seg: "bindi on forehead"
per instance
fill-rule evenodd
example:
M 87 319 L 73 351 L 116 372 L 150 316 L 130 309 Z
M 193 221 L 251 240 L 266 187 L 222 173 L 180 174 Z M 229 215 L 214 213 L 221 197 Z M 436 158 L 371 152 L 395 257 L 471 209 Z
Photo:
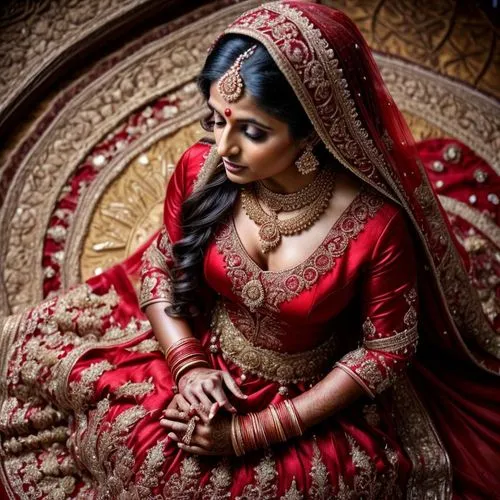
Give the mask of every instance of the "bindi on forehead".
M 276 128 L 276 123 L 268 124 L 269 119 L 260 119 L 260 116 L 253 111 L 254 104 L 248 101 L 248 98 L 244 97 L 237 103 L 231 106 L 225 105 L 224 108 L 217 95 L 212 94 L 207 104 L 210 110 L 222 116 L 233 119 L 237 122 L 253 124 L 265 130 L 270 131 Z

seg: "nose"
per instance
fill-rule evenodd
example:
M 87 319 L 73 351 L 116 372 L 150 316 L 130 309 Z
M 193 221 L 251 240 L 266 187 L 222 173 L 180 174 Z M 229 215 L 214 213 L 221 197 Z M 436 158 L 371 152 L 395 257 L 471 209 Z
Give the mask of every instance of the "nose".
M 226 126 L 221 133 L 217 142 L 217 151 L 219 156 L 224 157 L 233 157 L 239 154 L 240 150 L 239 146 L 235 142 L 230 133 L 230 127 Z

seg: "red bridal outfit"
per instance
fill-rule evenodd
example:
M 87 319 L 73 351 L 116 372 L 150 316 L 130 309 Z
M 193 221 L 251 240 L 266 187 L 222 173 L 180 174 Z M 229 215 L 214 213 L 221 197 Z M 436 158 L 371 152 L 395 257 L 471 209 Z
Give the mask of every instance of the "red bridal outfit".
M 202 457 L 181 452 L 159 423 L 161 412 L 171 402 L 173 381 L 161 350 L 139 307 L 168 300 L 171 292 L 172 245 L 182 237 L 179 221 L 182 202 L 194 191 L 202 188 L 216 168 L 222 168 L 214 147 L 200 141 L 183 154 L 168 185 L 163 228 L 143 253 L 139 301 L 128 278 L 139 269 L 139 255 L 76 288 L 4 322 L 1 340 L 2 404 L 0 425 L 3 452 L 2 481 L 11 498 L 198 499 L 233 498 L 269 499 L 286 498 L 488 498 L 500 492 L 497 469 L 499 442 L 498 340 L 466 272 L 468 256 L 453 235 L 433 191 L 408 128 L 386 90 L 368 48 L 355 26 L 339 11 L 306 2 L 268 3 L 239 17 L 225 32 L 252 36 L 266 47 L 299 97 L 321 139 L 338 162 L 363 181 L 363 188 L 332 227 L 320 246 L 298 266 L 277 272 L 262 270 L 245 251 L 230 215 L 216 229 L 205 253 L 203 293 L 208 314 L 191 320 L 193 332 L 201 341 L 214 368 L 229 372 L 249 399 L 234 402 L 239 413 L 255 412 L 306 391 L 336 366 L 348 373 L 364 390 L 367 395 L 296 439 L 240 457 Z M 433 161 L 432 150 L 424 161 Z

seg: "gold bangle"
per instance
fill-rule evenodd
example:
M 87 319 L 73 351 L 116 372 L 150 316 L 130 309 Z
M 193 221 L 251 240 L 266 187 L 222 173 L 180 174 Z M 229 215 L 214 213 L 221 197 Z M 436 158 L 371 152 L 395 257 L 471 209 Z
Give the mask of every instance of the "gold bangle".
M 289 400 L 285 400 L 284 403 L 287 409 L 290 416 L 291 420 L 296 428 L 297 430 L 297 435 L 300 436 L 304 433 L 304 431 L 300 423 L 298 413 L 293 402 Z
M 239 457 L 245 454 L 247 450 L 245 449 L 244 444 L 242 433 L 241 424 L 241 418 L 239 417 L 238 416 L 235 422 L 235 434 L 236 440 L 238 443 L 240 453 Z
M 165 352 L 165 358 L 169 358 L 168 357 L 172 350 L 181 346 L 185 344 L 186 343 L 191 342 L 194 340 L 198 340 L 193 337 L 189 336 L 191 337 L 186 337 L 182 338 L 170 345 L 168 349 Z
M 261 420 L 258 418 L 256 414 L 252 414 L 254 415 L 254 426 L 256 430 L 257 437 L 259 438 L 259 442 L 261 446 L 261 447 L 268 448 L 269 444 L 266 436 L 264 430 Z
M 275 427 L 280 438 L 281 443 L 282 442 L 286 442 L 287 438 L 283 428 L 279 420 L 279 418 L 275 407 L 271 404 L 269 406 Z
M 187 363 L 178 369 L 174 376 L 175 383 L 178 385 L 179 380 L 184 373 L 188 368 L 190 369 L 195 367 L 197 366 L 208 367 L 209 365 L 207 361 L 205 360 L 198 359 L 191 362 Z
M 231 442 L 236 456 L 241 456 L 242 452 L 236 437 L 236 427 L 237 423 L 236 422 L 237 416 L 233 414 L 232 416 L 231 425 Z

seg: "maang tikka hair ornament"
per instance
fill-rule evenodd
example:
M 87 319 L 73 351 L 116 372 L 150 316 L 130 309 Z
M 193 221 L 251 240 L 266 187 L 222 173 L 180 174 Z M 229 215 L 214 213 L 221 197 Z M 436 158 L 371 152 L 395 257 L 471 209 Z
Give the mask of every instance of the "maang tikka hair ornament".
M 253 55 L 258 45 L 253 45 L 239 56 L 225 74 L 222 76 L 217 85 L 218 91 L 226 102 L 231 103 L 236 102 L 242 95 L 244 88 L 244 84 L 240 74 L 242 63 Z

